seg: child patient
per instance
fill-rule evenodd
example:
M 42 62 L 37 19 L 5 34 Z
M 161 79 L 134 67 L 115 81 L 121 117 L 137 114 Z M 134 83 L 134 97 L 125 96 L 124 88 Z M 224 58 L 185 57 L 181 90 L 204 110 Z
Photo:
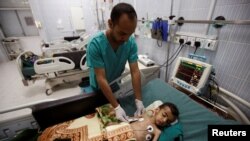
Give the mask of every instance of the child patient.
M 178 121 L 179 112 L 177 108 L 174 104 L 169 102 L 163 103 L 160 101 L 156 101 L 146 108 L 146 112 L 135 122 L 131 122 L 130 124 L 134 132 L 136 140 L 139 141 L 149 141 L 154 140 L 152 141 L 157 141 L 161 133 L 161 130 L 162 128 L 170 125 L 173 124 Z
M 149 141 L 154 140 L 152 141 L 157 141 L 161 133 L 161 129 L 162 129 L 167 126 L 169 126 L 173 124 L 178 121 L 179 112 L 177 108 L 174 104 L 169 102 L 163 103 L 160 101 L 156 101 L 147 107 L 144 113 L 141 117 L 130 117 L 128 123 L 129 121 L 129 126 L 134 135 L 132 140 L 141 141 Z M 102 122 L 104 128 L 109 127 L 113 125 L 117 125 L 121 123 L 115 116 L 115 110 L 110 104 L 106 104 L 97 109 L 98 112 Z M 130 140 L 132 139 L 127 139 Z
M 171 103 L 163 103 L 160 101 L 156 101 L 148 106 L 144 114 L 140 117 L 133 117 L 129 118 L 129 123 L 123 122 L 118 121 L 115 115 L 115 110 L 111 104 L 106 104 L 96 108 L 97 112 L 92 114 L 87 115 L 79 118 L 54 125 L 45 129 L 41 135 L 38 140 L 40 141 L 55 140 L 57 139 L 64 140 L 68 139 L 74 141 L 89 141 L 95 140 L 102 141 L 100 140 L 117 141 L 136 141 L 149 141 L 153 140 L 154 141 L 161 140 L 165 141 L 170 139 L 172 140 L 173 132 L 164 132 L 167 131 L 173 131 L 169 125 L 173 125 L 177 121 L 179 113 L 175 105 Z M 179 124 L 175 124 L 176 126 L 171 127 L 175 127 Z M 162 134 L 160 133 L 162 129 Z

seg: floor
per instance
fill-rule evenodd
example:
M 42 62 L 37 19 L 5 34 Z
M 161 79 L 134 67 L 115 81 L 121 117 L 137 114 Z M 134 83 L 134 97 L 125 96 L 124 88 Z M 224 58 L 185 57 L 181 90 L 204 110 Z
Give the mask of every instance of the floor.
M 80 94 L 81 91 L 79 86 L 76 84 L 56 87 L 55 91 L 49 96 L 48 97 L 45 93 L 45 79 L 40 80 L 35 82 L 35 83 L 30 86 L 24 86 L 22 82 L 22 80 L 17 68 L 16 62 L 17 61 L 13 60 L 11 61 L 1 62 L 0 65 L 0 99 L 1 97 L 0 104 L 0 113 L 7 110 L 14 109 L 21 106 L 30 105 L 44 101 L 54 99 L 59 99 L 72 96 L 75 95 Z M 39 46 L 40 42 L 39 37 L 33 37 L 29 38 L 23 38 L 22 43 L 24 45 L 25 45 L 24 49 L 27 50 L 31 50 L 36 53 L 39 53 L 40 49 Z M 13 116 L 21 115 L 25 112 L 31 112 L 26 109 L 20 111 L 5 113 L 7 114 L 0 114 L 0 123 L 4 120 L 9 120 L 7 119 L 13 118 Z

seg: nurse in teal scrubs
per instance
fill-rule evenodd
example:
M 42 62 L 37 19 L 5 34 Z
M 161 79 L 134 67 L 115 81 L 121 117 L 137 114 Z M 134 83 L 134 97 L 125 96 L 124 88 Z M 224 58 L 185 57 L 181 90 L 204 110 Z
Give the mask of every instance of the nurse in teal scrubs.
M 137 62 L 138 57 L 137 54 L 137 45 L 135 41 L 134 37 L 130 36 L 134 33 L 137 23 L 137 15 L 133 7 L 126 3 L 120 3 L 113 7 L 111 14 L 111 19 L 108 20 L 109 29 L 105 31 L 97 33 L 90 41 L 87 48 L 87 63 L 90 69 L 90 84 L 92 88 L 97 90 L 100 89 L 111 104 L 115 108 L 116 116 L 119 120 L 124 121 L 128 121 L 127 115 L 123 109 L 119 104 L 113 94 L 109 84 L 111 82 L 120 76 L 124 71 L 127 60 L 129 63 L 132 78 L 132 82 L 135 95 L 135 102 L 137 109 L 135 116 L 141 115 L 144 110 L 144 106 L 141 100 L 141 80 L 140 73 Z

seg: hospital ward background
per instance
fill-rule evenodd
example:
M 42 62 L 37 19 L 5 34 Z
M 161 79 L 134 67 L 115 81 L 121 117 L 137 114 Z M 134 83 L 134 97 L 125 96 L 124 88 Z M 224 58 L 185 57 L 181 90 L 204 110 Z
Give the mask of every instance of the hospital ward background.
M 137 26 L 133 35 L 138 46 L 138 63 L 141 75 L 142 93 L 142 100 L 146 107 L 157 100 L 175 103 L 180 111 L 180 122 L 183 127 L 183 136 L 178 140 L 208 140 L 208 125 L 250 125 L 250 6 L 250 0 L 0 0 L 0 115 L 0 141 L 5 141 L 14 139 L 28 129 L 41 133 L 52 126 L 85 116 L 100 106 L 106 104 L 89 86 L 89 69 L 86 62 L 86 54 L 88 41 L 96 33 L 107 29 L 111 11 L 113 6 L 121 2 L 129 3 L 135 8 L 137 15 Z M 122 105 L 127 113 L 132 114 L 135 109 L 131 99 L 134 95 L 128 63 L 122 75 L 110 84 L 116 98 L 120 99 Z M 76 135 L 84 136 L 82 132 Z

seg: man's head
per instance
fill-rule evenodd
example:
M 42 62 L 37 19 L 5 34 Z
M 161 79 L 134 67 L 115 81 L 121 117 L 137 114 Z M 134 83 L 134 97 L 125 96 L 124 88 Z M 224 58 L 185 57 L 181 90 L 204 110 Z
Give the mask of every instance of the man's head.
M 109 19 L 108 23 L 109 25 L 111 36 L 112 41 L 117 44 L 121 44 L 128 40 L 128 39 L 132 33 L 134 33 L 137 23 L 137 15 L 134 9 L 130 4 L 124 3 L 120 3 L 113 7 L 113 8 L 111 12 L 111 19 Z
M 176 120 L 177 118 L 178 120 L 179 112 L 177 108 L 174 104 L 167 102 L 165 103 L 162 104 L 162 105 L 155 109 L 155 122 L 157 126 L 162 127 L 170 124 Z

